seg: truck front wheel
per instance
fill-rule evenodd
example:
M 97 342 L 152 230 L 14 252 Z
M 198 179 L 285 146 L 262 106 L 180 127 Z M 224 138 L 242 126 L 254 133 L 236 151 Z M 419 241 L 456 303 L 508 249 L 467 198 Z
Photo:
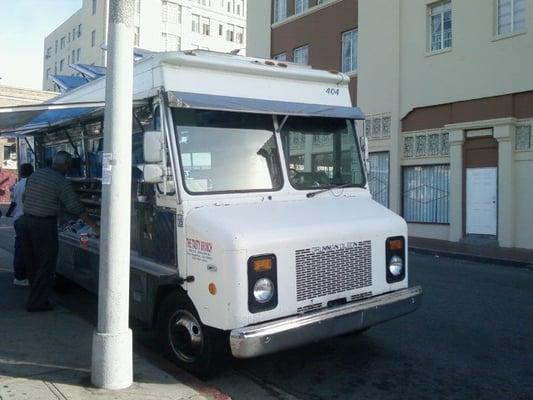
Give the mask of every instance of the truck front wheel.
M 188 298 L 178 292 L 172 292 L 162 303 L 158 314 L 157 325 L 159 340 L 165 354 L 169 359 L 179 366 L 189 371 L 202 376 L 207 376 L 212 372 L 214 365 L 214 357 L 215 353 L 213 333 L 210 328 L 202 324 L 194 307 Z

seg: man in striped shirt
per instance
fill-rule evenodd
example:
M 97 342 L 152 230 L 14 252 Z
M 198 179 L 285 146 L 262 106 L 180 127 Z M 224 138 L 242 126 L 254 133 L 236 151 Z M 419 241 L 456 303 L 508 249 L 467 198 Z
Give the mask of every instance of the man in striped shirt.
M 23 249 L 30 286 L 30 294 L 27 305 L 27 311 L 45 311 L 53 309 L 48 299 L 53 287 L 58 249 L 58 241 L 57 218 L 61 205 L 69 213 L 77 216 L 98 232 L 98 225 L 89 217 L 74 191 L 70 183 L 65 177 L 71 165 L 72 159 L 69 153 L 60 150 L 54 157 L 52 167 L 38 170 L 27 180 L 24 198 L 23 235 Z

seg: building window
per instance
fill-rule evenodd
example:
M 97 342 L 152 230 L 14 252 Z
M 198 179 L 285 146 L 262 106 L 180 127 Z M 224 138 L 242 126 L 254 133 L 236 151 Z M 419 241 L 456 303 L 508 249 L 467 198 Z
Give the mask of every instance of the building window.
M 219 30 L 218 28 L 219 33 L 219 36 L 223 36 L 223 25 L 221 24 L 219 24 Z
M 95 15 L 96 12 L 97 0 L 92 0 L 92 15 Z
M 192 17 L 192 32 L 200 33 L 200 16 L 198 15 L 193 14 Z
M 176 24 L 181 23 L 181 7 L 180 5 L 165 1 L 163 1 L 162 6 L 162 21 L 171 23 Z
M 59 71 L 61 72 L 63 71 L 64 63 L 64 61 L 66 60 L 62 59 L 60 61 Z
M 281 53 L 279 54 L 275 55 L 271 58 L 274 60 L 281 61 L 287 61 L 287 54 L 285 53 Z
M 208 18 L 202 17 L 201 20 L 201 24 L 202 34 L 208 36 L 210 35 L 210 19 Z
M 82 26 L 80 23 L 78 26 L 77 32 L 77 36 L 78 38 L 81 37 L 82 30 Z
M 135 0 L 135 12 L 138 14 L 140 14 L 141 10 L 141 4 L 140 0 Z
M 295 14 L 299 14 L 302 13 L 307 10 L 309 6 L 308 1 L 309 0 L 295 0 Z
M 497 34 L 502 35 L 524 31 L 526 27 L 526 0 L 497 0 Z
M 403 167 L 403 216 L 408 222 L 423 223 L 449 223 L 449 165 L 429 165 L 425 166 Z
M 452 14 L 451 1 L 443 1 L 429 6 L 428 8 L 429 24 L 428 22 L 430 33 L 429 41 L 430 45 L 429 48 L 431 52 L 438 51 L 452 47 Z
M 181 47 L 181 40 L 179 36 L 165 33 L 162 33 L 162 50 L 165 51 L 179 51 Z
M 54 74 L 57 74 L 57 70 L 58 72 L 57 67 L 57 62 L 55 62 L 54 65 Z
M 226 40 L 229 41 L 233 42 L 235 38 L 235 26 L 232 24 L 228 24 L 227 30 L 226 33 Z
M 168 7 L 169 5 L 167 1 L 163 1 L 162 3 L 161 14 L 162 12 L 161 16 L 162 22 L 167 22 L 168 20 Z
M 357 53 L 358 35 L 358 31 L 359 30 L 355 29 L 350 31 L 342 33 L 342 72 L 348 73 L 351 72 L 355 72 L 357 69 Z
M 73 64 L 76 60 L 76 51 L 74 50 L 72 50 L 71 55 L 71 60 Z
M 135 28 L 134 35 L 134 46 L 140 47 L 140 27 L 136 26 Z
M 278 22 L 282 21 L 287 18 L 287 0 L 274 0 L 274 22 Z
M 386 207 L 389 207 L 389 153 L 387 152 L 369 153 L 369 161 L 370 167 L 368 175 L 368 181 L 370 192 L 374 200 Z
M 55 54 L 57 54 L 58 48 L 58 40 L 55 40 Z
M 76 61 L 79 62 L 80 60 L 81 48 L 79 49 L 77 49 L 76 56 Z
M 243 44 L 244 42 L 244 28 L 236 26 L 236 42 L 239 44 Z
M 50 78 L 51 69 L 49 68 L 47 68 L 46 75 L 48 81 Z
M 96 43 L 96 32 L 94 29 L 91 33 L 91 47 L 94 47 Z
M 294 49 L 293 54 L 293 62 L 299 64 L 303 64 L 308 65 L 309 61 L 309 46 L 306 45 L 298 48 Z
M 62 37 L 60 40 L 60 49 L 63 49 L 65 46 L 65 37 Z

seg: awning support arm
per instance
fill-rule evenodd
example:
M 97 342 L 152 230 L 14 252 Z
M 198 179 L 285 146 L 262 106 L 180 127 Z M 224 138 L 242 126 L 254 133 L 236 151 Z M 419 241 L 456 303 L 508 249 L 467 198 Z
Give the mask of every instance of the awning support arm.
M 28 147 L 35 158 L 36 160 L 36 154 L 34 150 L 29 142 L 27 137 L 24 136 L 24 139 Z
M 278 129 L 278 130 L 280 133 L 283 128 L 288 119 L 289 115 L 285 115 Z
M 70 144 L 74 150 L 76 156 L 81 159 L 81 157 L 76 146 L 75 145 L 71 137 L 68 132 L 69 131 L 65 131 L 65 133 Z

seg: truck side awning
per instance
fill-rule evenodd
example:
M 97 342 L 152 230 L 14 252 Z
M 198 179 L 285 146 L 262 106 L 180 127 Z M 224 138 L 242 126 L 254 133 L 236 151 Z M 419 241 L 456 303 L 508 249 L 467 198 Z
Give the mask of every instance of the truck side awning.
M 15 137 L 30 134 L 38 134 L 45 133 L 48 128 L 71 123 L 90 119 L 95 117 L 102 116 L 104 112 L 105 102 L 64 103 L 48 103 L 0 108 L 0 136 L 4 136 Z M 145 104 L 135 101 L 133 106 Z
M 174 106 L 214 110 L 272 114 L 302 116 L 328 117 L 363 120 L 365 117 L 360 108 L 319 104 L 301 103 L 237 97 L 224 96 L 173 91 L 169 93 L 170 104 Z

